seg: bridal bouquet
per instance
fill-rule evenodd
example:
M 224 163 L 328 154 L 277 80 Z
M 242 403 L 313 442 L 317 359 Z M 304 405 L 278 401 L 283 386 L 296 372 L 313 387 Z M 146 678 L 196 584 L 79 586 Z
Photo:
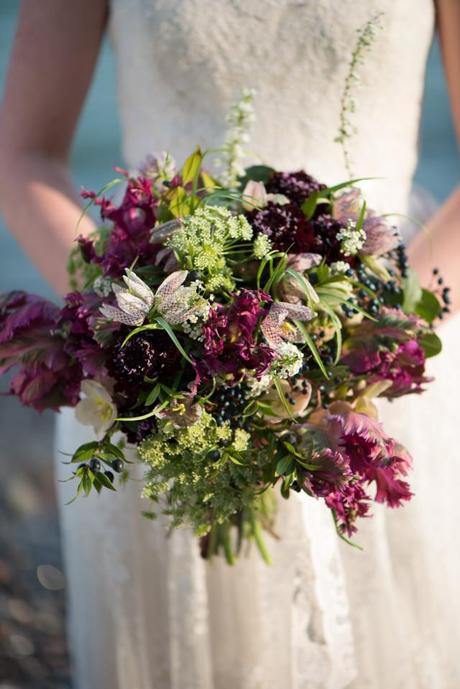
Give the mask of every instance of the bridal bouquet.
M 395 508 L 412 497 L 407 478 L 412 463 L 408 452 L 379 424 L 375 397 L 391 399 L 423 391 L 426 382 L 425 359 L 440 352 L 440 341 L 431 327 L 449 299 L 446 289 L 440 294 L 421 288 L 408 266 L 405 249 L 395 228 L 367 207 L 355 180 L 328 188 L 304 171 L 284 172 L 261 165 L 242 170 L 237 163 L 237 141 L 229 138 L 222 151 L 226 171 L 219 179 L 208 172 L 199 148 L 177 169 L 169 155 L 150 160 L 136 177 L 125 173 L 126 192 L 118 204 L 103 194 L 84 193 L 89 203 L 99 206 L 103 225 L 90 237 L 80 237 L 68 265 L 75 290 L 65 297 L 63 308 L 23 291 L 4 295 L 0 302 L 0 373 L 16 367 L 10 390 L 24 404 L 40 410 L 73 406 L 80 423 L 93 425 L 97 439 L 76 449 L 70 461 L 77 494 L 113 490 L 128 477 L 133 448 L 145 466 L 143 494 L 152 504 L 145 516 L 167 513 L 173 527 L 187 523 L 198 535 L 204 557 L 223 551 L 230 563 L 245 540 L 254 540 L 268 560 L 261 531 L 276 532 L 275 488 L 288 500 L 293 490 L 323 501 L 345 540 L 355 532 L 358 518 L 369 516 L 372 500 Z M 241 104 L 236 124 L 244 121 L 245 109 Z

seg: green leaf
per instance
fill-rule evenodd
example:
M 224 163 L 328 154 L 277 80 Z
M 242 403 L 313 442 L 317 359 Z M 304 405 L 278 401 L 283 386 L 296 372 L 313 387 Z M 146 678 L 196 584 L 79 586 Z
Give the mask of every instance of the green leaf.
M 149 418 L 156 415 L 161 411 L 165 409 L 169 404 L 169 400 L 165 400 L 162 404 L 156 406 L 149 412 L 143 415 L 138 416 L 126 417 L 120 417 L 115 420 L 117 421 L 122 421 L 126 422 L 141 421 Z
M 80 463 L 88 460 L 92 458 L 99 448 L 100 444 L 99 441 L 91 441 L 93 442 L 86 443 L 80 446 L 73 455 L 71 462 L 74 463 Z
M 442 350 L 442 343 L 439 337 L 433 332 L 427 332 L 418 337 L 418 341 L 420 345 L 423 349 L 427 358 L 429 358 L 438 355 Z
M 82 487 L 86 497 L 88 497 L 91 492 L 91 491 L 93 484 L 94 479 L 94 475 L 92 471 L 86 471 L 82 477 L 81 481 Z
M 269 279 L 267 281 L 263 289 L 265 292 L 269 292 L 271 288 L 279 282 L 285 274 L 286 269 L 288 264 L 288 258 L 286 254 L 283 254 Z
M 365 218 L 366 210 L 366 201 L 363 201 L 359 217 L 358 218 L 356 225 L 356 230 L 361 230 L 363 226 Z
M 272 565 L 272 560 L 263 538 L 262 529 L 261 525 L 253 513 L 251 517 L 252 534 L 260 554 L 266 565 Z
M 202 170 L 200 174 L 204 185 L 205 191 L 209 193 L 214 191 L 218 186 L 217 182 L 206 172 Z
M 404 297 L 402 306 L 405 313 L 412 313 L 415 311 L 416 305 L 422 297 L 422 291 L 417 274 L 413 270 L 409 269 L 408 276 L 404 279 L 403 292 Z
M 247 182 L 251 180 L 254 181 L 259 181 L 264 183 L 267 183 L 269 179 L 275 171 L 273 168 L 263 165 L 255 165 L 247 168 L 244 175 L 240 180 L 241 188 L 244 188 Z
M 294 461 L 290 455 L 286 455 L 279 460 L 276 466 L 275 475 L 280 476 L 291 472 L 294 468 Z
M 319 297 L 314 288 L 306 277 L 301 273 L 290 268 L 287 268 L 285 272 L 291 277 L 296 280 L 304 293 L 306 298 L 309 305 L 313 307 L 320 302 Z
M 152 389 L 148 395 L 145 401 L 145 405 L 148 406 L 152 405 L 157 399 L 160 393 L 161 389 L 161 385 L 157 383 Z
M 334 311 L 327 304 L 322 304 L 321 307 L 324 312 L 328 315 L 334 327 L 334 331 L 336 340 L 336 349 L 337 349 L 334 361 L 335 366 L 340 359 L 342 347 L 342 323 L 340 319 Z
M 386 282 L 391 280 L 391 276 L 378 258 L 374 256 L 368 255 L 360 255 L 361 260 L 364 265 L 377 277 L 383 281 Z
M 359 182 L 366 181 L 377 180 L 382 178 L 376 177 L 366 177 L 362 178 L 358 178 L 352 179 L 328 188 L 324 190 L 322 190 L 322 194 L 326 195 L 327 194 L 332 194 L 345 188 L 350 187 L 354 185 Z
M 421 291 L 421 296 L 415 307 L 415 312 L 428 323 L 432 323 L 434 319 L 438 317 L 441 311 L 441 304 L 434 293 L 424 288 Z
M 101 472 L 97 472 L 96 475 L 97 479 L 101 485 L 113 491 L 115 491 L 116 490 L 113 484 L 110 480 L 105 474 Z
M 314 192 L 305 200 L 301 206 L 301 209 L 307 220 L 309 220 L 313 217 L 317 204 L 319 195 L 318 191 Z
M 303 337 L 321 371 L 326 379 L 330 378 L 329 377 L 323 362 L 316 346 L 310 335 L 301 321 L 295 320 L 294 323 L 302 333 Z
M 295 420 L 295 417 L 293 416 L 291 408 L 286 398 L 281 382 L 279 378 L 273 375 L 273 382 L 278 395 L 280 401 L 284 409 L 291 420 Z
M 273 261 L 273 259 L 281 257 L 285 255 L 284 252 L 280 252 L 272 251 L 263 258 L 260 263 L 257 274 L 257 286 L 259 290 L 261 286 L 261 279 L 264 271 L 268 264 L 271 264 Z
M 176 187 L 168 194 L 169 202 L 169 210 L 174 217 L 180 217 L 191 214 L 191 198 L 183 187 Z
M 355 543 L 345 536 L 341 530 L 340 530 L 336 514 L 334 510 L 331 510 L 332 517 L 335 525 L 336 532 L 340 539 L 347 543 L 349 545 L 359 550 L 364 550 L 363 547 L 358 544 Z
M 200 170 L 203 158 L 202 152 L 198 146 L 192 155 L 187 158 L 182 169 L 182 180 L 184 185 L 195 181 L 198 177 Z
M 189 363 L 193 365 L 192 361 L 185 350 L 183 348 L 170 325 L 164 318 L 160 317 L 156 317 L 156 322 L 160 325 L 162 329 L 166 331 L 170 338 L 173 342 L 178 350 L 182 355 Z

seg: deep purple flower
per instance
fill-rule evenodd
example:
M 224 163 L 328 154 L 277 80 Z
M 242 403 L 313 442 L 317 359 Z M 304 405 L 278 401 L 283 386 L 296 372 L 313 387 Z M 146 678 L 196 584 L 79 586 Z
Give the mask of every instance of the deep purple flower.
M 366 374 L 366 380 L 370 383 L 387 381 L 391 384 L 382 394 L 387 397 L 396 397 L 412 393 L 419 393 L 423 391 L 423 384 L 430 380 L 425 374 L 425 355 L 424 351 L 415 338 L 403 340 L 393 350 L 380 345 L 377 336 L 362 340 L 343 357 L 343 361 L 355 375 Z M 400 330 L 397 337 L 402 338 Z
M 284 195 L 297 205 L 301 206 L 304 201 L 313 193 L 326 188 L 324 184 L 319 183 L 316 179 L 302 170 L 292 172 L 276 172 L 271 176 L 266 185 L 266 188 L 269 193 Z
M 254 231 L 255 235 L 264 234 L 270 239 L 274 248 L 278 250 L 288 251 L 295 253 L 306 252 L 312 250 L 314 237 L 312 227 L 299 207 L 292 203 L 281 205 L 269 203 L 266 207 L 248 212 L 247 217 Z
M 23 405 L 33 407 L 39 411 L 49 408 L 55 410 L 62 406 L 73 406 L 78 402 L 82 370 L 80 364 L 66 353 L 64 337 L 56 331 L 59 323 L 60 311 L 58 307 L 41 297 L 20 292 L 13 292 L 1 298 L 0 303 L 0 375 L 15 367 L 20 367 L 10 382 L 10 392 L 17 396 Z
M 97 253 L 95 244 L 91 239 L 80 237 L 78 241 L 82 255 L 85 261 L 101 265 L 106 276 L 117 277 L 121 276 L 125 268 L 131 266 L 134 260 L 138 258 L 138 265 L 145 265 L 153 262 L 159 248 L 151 243 L 151 231 L 156 221 L 156 210 L 159 203 L 152 190 L 152 181 L 146 177 L 140 176 L 136 178 L 130 178 L 121 204 L 117 205 L 104 198 L 99 199 L 92 195 L 96 204 L 100 206 L 102 219 L 113 222 L 113 228 L 104 247 L 102 254 Z
M 105 351 L 94 338 L 96 321 L 103 300 L 93 291 L 83 292 L 73 292 L 66 295 L 64 306 L 61 311 L 58 325 L 68 334 L 64 347 L 67 353 L 80 362 L 85 377 L 96 377 L 101 381 L 108 375 L 105 365 Z
M 330 262 L 339 261 L 345 261 L 351 263 L 352 259 L 342 253 L 341 246 L 341 242 L 336 236 L 344 227 L 343 223 L 331 216 L 330 214 L 324 212 L 319 214 L 310 221 L 311 228 L 314 238 L 313 245 L 308 249 L 314 252 L 320 254 Z
M 201 359 L 195 363 L 200 380 L 206 379 L 214 375 L 223 375 L 233 382 L 239 381 L 243 377 L 245 369 L 253 371 L 256 377 L 260 377 L 266 370 L 275 357 L 275 353 L 265 344 L 257 341 L 257 332 L 260 321 L 267 313 L 267 303 L 271 302 L 271 297 L 260 290 L 254 291 L 242 290 L 235 298 L 230 306 L 218 306 L 210 310 L 208 319 L 203 328 L 204 343 Z
M 412 496 L 409 486 L 404 479 L 411 465 L 411 459 L 406 450 L 392 439 L 386 435 L 381 424 L 364 414 L 351 411 L 331 415 L 327 417 L 326 424 L 330 426 L 334 437 L 339 431 L 338 450 L 348 459 L 351 472 L 368 483 L 376 483 L 376 490 L 375 501 L 380 502 L 385 502 L 391 507 L 401 506 L 402 501 L 409 500 Z
M 330 493 L 325 498 L 325 503 L 333 512 L 339 529 L 344 533 L 351 537 L 357 530 L 356 525 L 356 519 L 369 516 L 370 500 L 363 486 L 361 481 L 354 481 L 343 485 Z

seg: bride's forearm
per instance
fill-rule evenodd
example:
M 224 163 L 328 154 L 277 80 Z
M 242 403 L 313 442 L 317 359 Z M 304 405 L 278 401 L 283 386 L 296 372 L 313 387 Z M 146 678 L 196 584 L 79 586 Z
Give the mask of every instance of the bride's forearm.
M 424 231 L 419 234 L 409 248 L 409 254 L 412 264 L 420 276 L 422 284 L 427 285 L 432 278 L 432 268 L 438 268 L 446 286 L 451 287 L 452 313 L 460 309 L 460 186 L 441 207 L 433 217 Z
M 61 295 L 68 291 L 67 259 L 69 252 L 78 233 L 88 233 L 93 227 L 92 221 L 87 217 L 83 218 L 77 230 L 77 224 L 81 215 L 81 206 L 76 193 L 72 185 L 67 167 L 63 161 L 38 153 L 24 152 L 1 161 L 0 178 L 0 212 L 3 216 L 7 225 L 25 251 L 55 290 Z

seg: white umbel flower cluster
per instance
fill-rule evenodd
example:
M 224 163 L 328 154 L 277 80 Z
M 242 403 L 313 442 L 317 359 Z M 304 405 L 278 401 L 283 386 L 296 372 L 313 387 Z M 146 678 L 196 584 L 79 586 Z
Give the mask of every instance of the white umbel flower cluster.
M 261 233 L 256 238 L 253 243 L 253 249 L 254 255 L 257 259 L 261 260 L 265 256 L 272 250 L 272 243 L 270 239 L 265 235 Z
M 341 242 L 341 251 L 346 256 L 356 255 L 363 246 L 366 239 L 366 235 L 363 229 L 357 229 L 356 223 L 352 220 L 349 220 L 346 227 L 342 229 L 337 233 L 337 237 Z
M 270 372 L 282 379 L 288 379 L 298 374 L 302 367 L 304 359 L 303 355 L 299 348 L 294 344 L 290 342 L 284 342 L 277 350 L 277 357 L 270 367 Z
M 340 274 L 345 274 L 346 272 L 350 267 L 348 263 L 344 261 L 337 261 L 332 263 L 331 262 L 330 268 L 331 272 L 335 275 Z

